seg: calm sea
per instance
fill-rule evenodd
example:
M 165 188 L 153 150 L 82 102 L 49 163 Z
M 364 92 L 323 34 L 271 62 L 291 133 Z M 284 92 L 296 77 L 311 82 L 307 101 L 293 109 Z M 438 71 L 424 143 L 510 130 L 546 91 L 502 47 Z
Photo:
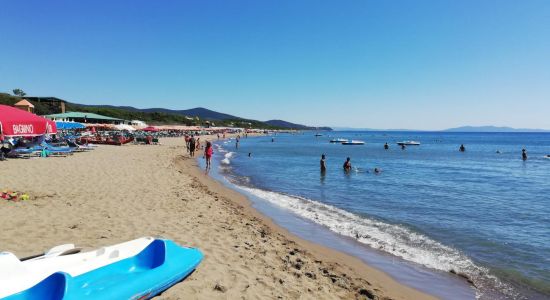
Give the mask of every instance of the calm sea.
M 550 154 L 550 133 L 452 133 L 430 132 L 322 132 L 323 136 L 315 137 L 314 133 L 306 132 L 295 135 L 285 134 L 255 138 L 242 139 L 237 150 L 234 141 L 221 142 L 215 147 L 221 173 L 242 189 L 293 214 L 365 245 L 430 269 L 463 274 L 469 277 L 477 287 L 477 296 L 481 298 L 550 298 L 550 159 L 544 156 Z M 360 146 L 350 146 L 328 143 L 333 138 L 361 140 L 367 144 Z M 421 146 L 409 146 L 403 151 L 395 142 L 412 139 L 419 142 Z M 320 154 L 326 154 L 327 172 L 322 175 L 319 170 Z M 342 166 L 346 157 L 350 157 L 353 167 L 351 173 L 344 173 Z M 528 160 L 522 161 L 521 148 L 527 149 Z M 465 152 L 457 151 L 462 143 L 466 148 Z M 386 151 L 383 146 L 386 141 L 391 147 Z M 382 173 L 374 174 L 374 168 L 379 168 Z

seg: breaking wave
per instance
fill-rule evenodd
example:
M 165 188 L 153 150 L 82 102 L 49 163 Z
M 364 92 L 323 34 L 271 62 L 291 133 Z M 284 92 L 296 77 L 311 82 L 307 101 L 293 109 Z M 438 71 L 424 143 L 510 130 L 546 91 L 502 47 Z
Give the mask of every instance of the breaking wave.
M 491 274 L 487 268 L 477 265 L 468 257 L 456 249 L 442 244 L 422 234 L 405 227 L 354 214 L 336 207 L 301 197 L 263 190 L 247 186 L 237 185 L 237 188 L 278 206 L 289 210 L 299 216 L 324 226 L 336 233 L 355 239 L 359 242 L 374 248 L 391 254 L 426 267 L 446 272 L 451 272 L 464 277 L 477 288 L 477 299 L 507 298 L 516 299 L 521 298 L 511 286 L 502 282 L 495 276 Z M 498 291 L 496 296 L 494 291 Z

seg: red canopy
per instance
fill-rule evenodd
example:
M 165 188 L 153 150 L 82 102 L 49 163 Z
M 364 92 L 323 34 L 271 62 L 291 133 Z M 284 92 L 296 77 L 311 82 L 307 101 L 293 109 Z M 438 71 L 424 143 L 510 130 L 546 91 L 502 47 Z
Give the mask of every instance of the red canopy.
M 28 112 L 20 109 L 4 105 L 0 105 L 0 131 L 3 136 L 38 136 L 46 134 L 53 134 L 57 133 L 57 130 L 55 122 Z
M 155 132 L 159 131 L 159 129 L 152 126 L 149 126 L 142 129 L 144 131 Z

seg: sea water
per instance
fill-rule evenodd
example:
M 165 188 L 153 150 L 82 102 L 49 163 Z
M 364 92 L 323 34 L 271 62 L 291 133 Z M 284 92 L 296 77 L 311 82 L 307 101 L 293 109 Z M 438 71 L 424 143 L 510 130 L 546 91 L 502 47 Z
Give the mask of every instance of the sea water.
M 262 200 L 280 215 L 286 214 L 309 224 L 315 224 L 348 241 L 340 246 L 360 256 L 356 247 L 349 240 L 392 257 L 435 272 L 460 274 L 472 280 L 477 298 L 488 299 L 529 299 L 550 297 L 550 160 L 550 133 L 453 133 L 431 132 L 326 132 L 317 138 L 310 132 L 296 134 L 284 134 L 255 138 L 241 139 L 237 150 L 234 140 L 217 143 L 215 156 L 220 173 L 239 189 Z M 351 146 L 328 142 L 335 137 L 366 141 L 364 146 Z M 407 146 L 404 150 L 395 143 L 405 140 L 419 141 L 421 146 Z M 327 173 L 320 173 L 319 162 L 321 154 L 326 154 Z M 353 168 L 349 173 L 344 172 L 342 166 L 346 158 L 350 156 Z M 528 159 L 522 160 L 521 149 L 527 149 Z M 461 143 L 467 148 L 465 152 L 458 152 Z M 390 146 L 387 151 L 383 146 L 386 142 Z M 376 174 L 373 168 L 377 168 L 382 171 Z M 441 294 L 448 299 L 450 294 Z

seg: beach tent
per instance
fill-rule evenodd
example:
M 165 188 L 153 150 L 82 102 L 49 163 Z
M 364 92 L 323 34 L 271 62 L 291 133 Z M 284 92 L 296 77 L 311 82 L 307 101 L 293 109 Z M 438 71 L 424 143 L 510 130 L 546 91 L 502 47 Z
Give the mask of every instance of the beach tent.
M 160 130 L 152 126 L 148 126 L 148 127 L 141 129 L 144 131 L 153 132 L 157 132 Z
M 0 105 L 0 133 L 4 136 L 8 137 L 19 136 L 40 136 L 46 134 L 53 134 L 57 133 L 57 128 L 55 122 L 20 109 L 4 105 Z
M 87 127 L 83 125 L 83 124 L 75 122 L 65 122 L 57 121 L 55 122 L 58 130 L 67 130 L 82 129 Z

